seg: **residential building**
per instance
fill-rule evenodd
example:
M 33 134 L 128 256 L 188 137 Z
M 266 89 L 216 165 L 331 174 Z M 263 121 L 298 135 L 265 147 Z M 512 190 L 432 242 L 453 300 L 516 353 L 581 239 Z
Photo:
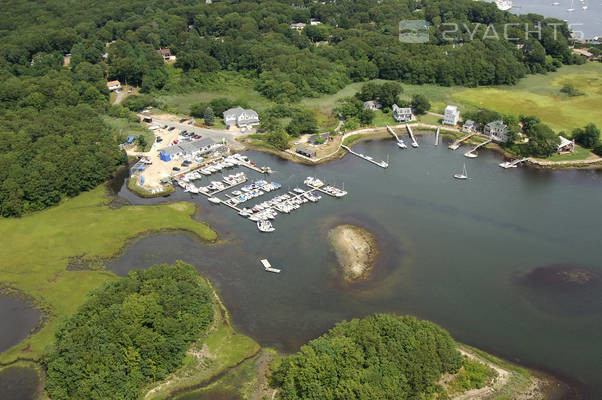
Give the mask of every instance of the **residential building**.
M 228 130 L 231 126 L 235 126 L 239 128 L 243 131 L 259 124 L 259 117 L 257 113 L 253 110 L 248 109 L 244 109 L 241 107 L 236 107 L 225 111 L 223 114 L 224 122 Z
M 573 152 L 575 148 L 575 143 L 574 139 L 570 140 L 562 136 L 559 136 L 560 142 L 558 146 L 557 151 L 559 154 L 568 154 Z
M 460 118 L 460 113 L 456 106 L 450 105 L 448 105 L 445 110 L 443 121 L 443 124 L 452 126 L 456 126 Z
M 395 104 L 394 103 L 392 107 L 393 111 L 393 118 L 398 122 L 404 122 L 411 121 L 414 117 L 413 112 L 412 114 L 412 109 L 408 107 L 403 107 L 405 108 L 400 107 Z
M 484 131 L 485 135 L 489 136 L 493 140 L 499 142 L 504 142 L 504 143 L 508 141 L 508 128 L 506 124 L 501 120 L 497 120 L 489 123 L 485 125 Z
M 107 82 L 107 86 L 110 91 L 113 91 L 121 89 L 121 86 L 120 81 L 116 80 L 112 81 L 109 81 Z
M 201 156 L 209 153 L 218 152 L 224 152 L 228 149 L 223 144 L 217 143 L 210 138 L 204 137 L 200 139 L 189 141 L 181 141 L 177 144 L 169 146 L 160 150 L 160 153 L 164 155 L 163 157 L 167 159 L 177 159 L 181 157 L 188 157 L 200 155 Z
M 313 18 L 311 19 L 310 20 L 310 25 L 317 25 L 321 24 L 321 21 L 317 19 Z
M 466 120 L 464 124 L 462 130 L 466 133 L 476 132 L 478 129 L 478 123 L 472 120 Z
M 314 158 L 316 155 L 317 154 L 315 150 L 309 149 L 305 147 L 300 146 L 296 148 L 296 153 L 297 153 L 309 158 Z
M 290 29 L 303 30 L 305 28 L 306 24 L 307 23 L 297 22 L 299 23 L 294 23 L 290 24 Z
M 168 48 L 165 48 L 157 50 L 157 53 L 162 56 L 165 62 L 171 61 L 175 61 L 176 60 L 176 56 L 171 54 L 171 50 Z
M 364 110 L 365 109 L 375 111 L 376 111 L 382 108 L 382 107 L 381 103 L 377 100 L 371 100 L 363 103 Z

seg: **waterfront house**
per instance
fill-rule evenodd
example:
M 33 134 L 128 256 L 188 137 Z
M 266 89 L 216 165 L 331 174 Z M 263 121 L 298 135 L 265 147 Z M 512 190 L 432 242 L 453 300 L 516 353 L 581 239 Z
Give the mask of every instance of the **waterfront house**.
M 121 87 L 120 81 L 116 80 L 112 80 L 114 81 L 108 81 L 107 84 L 107 88 L 111 91 L 115 91 L 120 89 Z
M 570 140 L 562 136 L 559 136 L 560 142 L 557 149 L 558 154 L 569 154 L 573 152 L 575 148 L 575 143 L 574 139 Z
M 259 124 L 259 118 L 258 114 L 254 110 L 248 109 L 244 109 L 241 107 L 237 107 L 226 110 L 223 114 L 224 122 L 227 129 L 234 126 L 240 128 L 243 132 L 250 128 Z
M 382 107 L 381 103 L 377 100 L 371 100 L 363 103 L 363 108 L 369 110 L 376 111 L 382 108 Z
M 468 133 L 476 132 L 478 129 L 478 123 L 472 120 L 466 120 L 462 128 L 463 132 Z
M 445 110 L 443 121 L 443 124 L 446 125 L 452 126 L 456 126 L 460 118 L 460 113 L 456 106 L 450 105 L 448 105 Z
M 173 159 L 177 159 L 181 157 L 195 156 L 199 155 L 201 156 L 209 153 L 220 152 L 225 152 L 226 148 L 223 144 L 217 143 L 210 138 L 206 137 L 201 138 L 201 139 L 189 141 L 181 141 L 177 144 L 169 146 L 160 150 L 160 153 L 170 160 Z
M 408 107 L 403 107 L 405 108 L 400 107 L 395 104 L 394 103 L 392 107 L 393 111 L 393 118 L 398 122 L 404 122 L 411 121 L 414 117 L 412 111 L 412 109 Z
M 297 153 L 309 158 L 313 158 L 316 157 L 316 151 L 311 149 L 305 148 L 307 147 L 298 146 L 296 149 L 296 153 Z
M 493 140 L 497 142 L 504 142 L 504 143 L 508 141 L 508 128 L 506 124 L 501 120 L 497 120 L 489 123 L 485 125 L 484 131 L 485 135 L 489 136 Z

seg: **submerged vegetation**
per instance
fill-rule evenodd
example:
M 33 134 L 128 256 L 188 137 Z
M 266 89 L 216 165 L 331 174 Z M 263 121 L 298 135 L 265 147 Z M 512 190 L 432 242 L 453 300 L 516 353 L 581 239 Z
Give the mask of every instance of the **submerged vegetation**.
M 139 397 L 140 389 L 147 383 L 163 378 L 180 366 L 190 345 L 208 328 L 213 320 L 213 292 L 209 284 L 199 276 L 192 266 L 177 262 L 174 266 L 158 265 L 142 271 L 132 271 L 124 278 L 105 284 L 88 295 L 87 300 L 56 332 L 56 340 L 44 360 L 47 368 L 46 389 L 52 399 L 91 398 L 108 398 L 135 399 Z

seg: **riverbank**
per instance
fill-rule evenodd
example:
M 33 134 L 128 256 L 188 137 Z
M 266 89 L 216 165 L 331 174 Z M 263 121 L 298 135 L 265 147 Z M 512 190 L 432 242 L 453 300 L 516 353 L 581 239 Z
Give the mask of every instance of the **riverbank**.
M 330 230 L 328 234 L 330 244 L 334 250 L 340 266 L 342 270 L 343 278 L 347 283 L 351 283 L 368 279 L 375 263 L 377 252 L 375 237 L 369 232 L 362 227 L 346 224 L 337 226 Z
M 55 330 L 61 318 L 74 312 L 83 302 L 87 293 L 108 280 L 117 279 L 115 274 L 102 268 L 106 261 L 120 254 L 131 241 L 156 232 L 186 231 L 202 243 L 215 243 L 218 239 L 217 233 L 206 224 L 193 220 L 198 208 L 193 204 L 182 202 L 152 206 L 124 206 L 117 209 L 110 206 L 111 199 L 106 192 L 105 185 L 101 186 L 63 202 L 58 206 L 18 219 L 0 219 L 0 235 L 4 238 L 0 251 L 3 264 L 0 270 L 0 281 L 6 293 L 20 293 L 28 298 L 33 306 L 39 309 L 45 316 L 44 324 L 20 343 L 0 355 L 0 363 L 7 366 L 18 360 L 39 361 L 46 346 L 52 341 Z
M 248 143 L 243 142 L 245 149 L 264 152 L 275 155 L 286 160 L 307 165 L 322 165 L 342 158 L 348 153 L 339 146 L 343 144 L 350 147 L 362 141 L 387 139 L 393 138 L 384 127 L 375 127 L 356 130 L 335 138 L 339 143 L 337 150 L 318 159 L 314 159 L 300 155 L 289 149 L 283 151 L 258 142 Z M 602 169 L 602 157 L 592 156 L 587 159 L 581 160 L 551 161 L 551 160 L 531 158 L 525 165 L 529 167 L 541 169 L 553 169 L 564 170 L 581 169 L 585 170 Z M 414 136 L 433 135 L 439 126 L 415 122 L 410 124 L 414 129 Z M 502 155 L 507 159 L 516 159 L 521 157 L 507 151 L 497 144 L 491 143 L 483 148 L 495 151 Z M 463 134 L 460 130 L 440 126 L 440 136 L 455 139 L 460 138 Z M 464 141 L 462 145 L 478 145 L 485 140 L 477 136 Z M 405 125 L 395 125 L 394 129 L 405 129 Z

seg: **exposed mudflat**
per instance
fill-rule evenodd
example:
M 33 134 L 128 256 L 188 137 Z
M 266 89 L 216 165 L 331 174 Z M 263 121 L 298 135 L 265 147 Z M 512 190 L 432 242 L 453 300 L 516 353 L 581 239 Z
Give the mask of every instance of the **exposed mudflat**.
M 374 266 L 377 252 L 375 239 L 373 235 L 363 228 L 353 225 L 345 224 L 337 226 L 329 231 L 329 240 L 335 251 L 338 262 L 342 269 L 345 281 L 352 282 L 368 279 Z

